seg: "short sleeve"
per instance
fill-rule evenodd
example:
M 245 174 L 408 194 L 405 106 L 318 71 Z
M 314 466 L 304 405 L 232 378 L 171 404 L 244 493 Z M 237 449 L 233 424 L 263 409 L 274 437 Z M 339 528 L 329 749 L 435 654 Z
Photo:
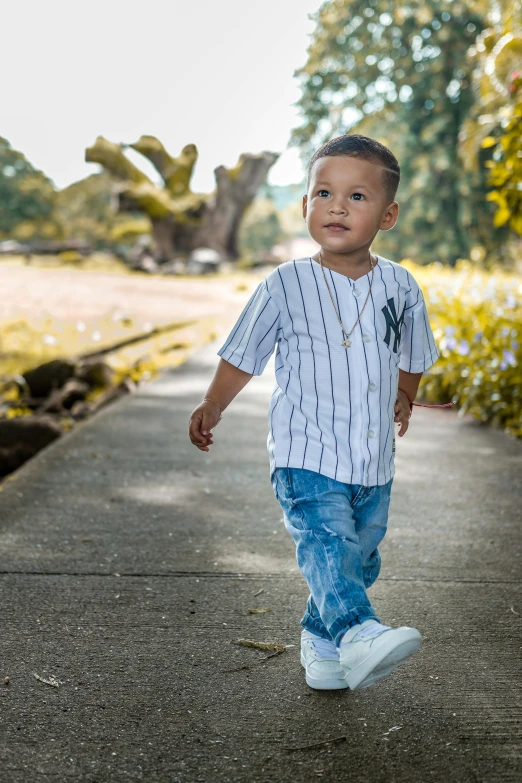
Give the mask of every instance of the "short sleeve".
M 225 343 L 218 351 L 218 355 L 238 368 L 253 375 L 261 375 L 277 343 L 280 318 L 280 311 L 270 294 L 265 279 L 258 286 L 243 310 Z
M 403 371 L 413 373 L 423 372 L 433 365 L 440 355 L 436 345 L 430 324 L 423 295 L 419 287 L 415 285 L 411 294 L 415 293 L 415 300 L 409 304 L 407 300 L 404 315 L 403 334 L 399 367 Z

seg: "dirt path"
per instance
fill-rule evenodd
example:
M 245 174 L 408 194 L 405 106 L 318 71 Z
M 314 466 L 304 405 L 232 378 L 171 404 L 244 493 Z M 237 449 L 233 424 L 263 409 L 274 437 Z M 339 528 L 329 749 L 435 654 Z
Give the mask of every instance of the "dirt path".
M 212 316 L 229 321 L 230 312 L 237 316 L 238 305 L 245 300 L 245 290 L 252 290 L 266 274 L 258 270 L 254 272 L 241 272 L 220 276 L 162 278 L 142 275 L 127 275 L 59 269 L 43 269 L 0 264 L 0 283 L 1 299 L 0 321 L 12 321 L 19 318 L 30 320 L 37 314 L 45 313 L 54 319 L 70 320 L 75 317 L 88 325 L 97 323 L 98 319 L 118 311 L 128 314 L 137 322 L 159 324 L 175 320 Z

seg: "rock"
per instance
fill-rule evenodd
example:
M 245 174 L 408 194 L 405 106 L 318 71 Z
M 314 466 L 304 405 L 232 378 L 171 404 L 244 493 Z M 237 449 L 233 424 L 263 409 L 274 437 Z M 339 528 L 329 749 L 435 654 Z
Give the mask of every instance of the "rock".
M 26 417 L 0 420 L 0 475 L 5 476 L 17 469 L 42 449 L 61 436 L 62 431 L 59 425 L 49 416 L 32 416 Z
M 24 255 L 30 252 L 30 248 L 29 245 L 23 244 L 15 240 L 6 240 L 0 242 L 0 254 L 15 255 Z
M 91 388 L 89 384 L 75 378 L 68 380 L 62 388 L 55 390 L 39 410 L 40 413 L 51 412 L 59 413 L 64 409 L 70 409 L 77 402 L 85 399 Z
M 46 398 L 54 390 L 62 387 L 69 378 L 73 377 L 76 367 L 75 363 L 65 360 L 57 359 L 41 365 L 24 373 L 23 376 L 29 388 L 32 398 Z
M 92 413 L 94 405 L 91 403 L 84 401 L 75 402 L 70 411 L 72 418 L 79 421 L 87 418 Z
M 200 247 L 191 252 L 186 268 L 186 269 L 189 274 L 205 274 L 218 272 L 221 264 L 221 257 L 219 253 L 211 248 Z
M 115 371 L 106 363 L 99 360 L 92 360 L 84 362 L 77 367 L 75 375 L 76 378 L 86 383 L 91 387 L 109 387 L 114 383 Z
M 219 263 L 221 257 L 219 253 L 215 250 L 211 248 L 205 247 L 201 247 L 192 251 L 190 255 L 190 260 L 192 261 L 204 263 L 210 262 L 211 263 Z
M 186 261 L 181 258 L 175 258 L 163 263 L 162 263 L 158 270 L 160 274 L 165 275 L 182 275 L 186 273 Z
M 151 255 L 143 255 L 140 259 L 135 268 L 140 271 L 144 271 L 149 273 L 153 273 L 157 272 L 160 268 L 158 264 Z

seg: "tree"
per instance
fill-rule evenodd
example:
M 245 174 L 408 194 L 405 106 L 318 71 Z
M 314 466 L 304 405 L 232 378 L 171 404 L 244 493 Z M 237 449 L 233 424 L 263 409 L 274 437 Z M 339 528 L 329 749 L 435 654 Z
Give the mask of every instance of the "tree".
M 230 169 L 220 166 L 215 169 L 216 191 L 210 194 L 193 193 L 190 188 L 190 180 L 198 155 L 197 148 L 192 144 L 185 146 L 177 158 L 171 157 L 160 141 L 153 136 L 143 136 L 134 144 L 128 145 L 148 159 L 156 169 L 164 183 L 163 187 L 158 187 L 124 155 L 125 145 L 118 145 L 98 136 L 94 145 L 86 150 L 86 161 L 99 163 L 117 179 L 117 198 L 120 211 L 144 212 L 151 220 L 154 256 L 160 261 L 169 260 L 177 254 L 187 255 L 196 247 L 209 247 L 231 259 L 238 259 L 237 233 L 243 216 L 278 155 L 268 151 L 258 155 L 243 154 L 234 168 Z
M 491 189 L 486 197 L 497 205 L 493 224 L 498 227 L 508 225 L 518 236 L 522 236 L 522 156 L 522 32 L 522 5 L 520 1 L 501 0 L 495 4 L 496 15 L 495 24 L 483 31 L 469 51 L 469 58 L 473 66 L 473 78 L 477 99 L 468 117 L 465 121 L 460 136 L 460 147 L 463 160 L 468 171 L 476 170 L 481 157 L 485 168 L 489 169 L 488 185 Z M 491 154 L 487 157 L 480 152 L 485 149 Z M 489 3 L 480 0 L 486 11 Z
M 128 222 L 128 218 L 116 215 L 113 204 L 113 177 L 103 172 L 98 174 L 93 174 L 57 192 L 55 198 L 55 215 L 61 226 L 65 237 L 88 241 L 92 248 L 110 247 L 114 242 L 114 233 L 121 223 Z M 150 225 L 144 227 L 142 218 L 142 233 L 150 233 Z
M 7 139 L 0 137 L 0 236 L 17 236 L 22 239 L 28 239 L 37 236 L 55 237 L 58 232 L 58 227 L 52 218 L 54 207 L 54 187 L 50 179 L 32 165 L 21 152 L 14 150 Z
M 242 222 L 239 234 L 239 246 L 242 252 L 247 255 L 256 256 L 267 252 L 284 237 L 277 211 L 272 201 L 267 198 L 256 198 L 253 203 L 248 209 Z
M 422 264 L 436 260 L 454 264 L 459 257 L 468 257 L 473 246 L 485 246 L 488 253 L 498 252 L 505 240 L 505 232 L 492 227 L 493 206 L 485 199 L 486 171 L 480 168 L 472 172 L 465 171 L 458 154 L 459 133 L 474 101 L 468 52 L 477 35 L 485 26 L 484 13 L 476 12 L 462 1 L 432 0 L 393 7 L 383 0 L 334 0 L 323 4 L 315 16 L 316 26 L 305 66 L 295 73 L 301 81 L 302 96 L 299 102 L 304 121 L 292 134 L 292 143 L 300 147 L 308 159 L 313 149 L 331 137 L 352 131 L 372 136 L 391 148 L 401 163 L 401 183 L 397 196 L 401 209 L 399 221 L 393 231 L 378 236 L 380 252 L 397 257 L 411 257 Z

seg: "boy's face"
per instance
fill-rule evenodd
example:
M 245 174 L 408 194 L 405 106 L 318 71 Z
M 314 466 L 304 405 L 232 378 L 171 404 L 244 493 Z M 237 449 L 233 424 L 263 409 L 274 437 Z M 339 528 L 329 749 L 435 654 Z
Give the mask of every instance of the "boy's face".
M 334 253 L 346 253 L 370 244 L 379 230 L 388 230 L 395 225 L 398 215 L 398 202 L 387 202 L 382 183 L 382 167 L 376 164 L 362 159 L 346 156 L 331 156 L 318 159 L 313 166 L 307 195 L 303 196 L 303 216 L 306 220 L 310 235 L 322 247 Z

